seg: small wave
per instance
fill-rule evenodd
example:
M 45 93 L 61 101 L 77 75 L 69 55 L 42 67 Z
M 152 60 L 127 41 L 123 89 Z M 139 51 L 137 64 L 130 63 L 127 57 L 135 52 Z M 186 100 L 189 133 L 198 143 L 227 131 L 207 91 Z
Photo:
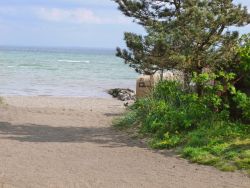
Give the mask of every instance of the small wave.
M 45 66 L 45 64 L 39 63 L 24 63 L 17 65 L 20 67 L 27 67 L 25 66 L 30 67 L 41 67 Z
M 90 63 L 90 61 L 88 60 L 83 61 L 75 60 L 70 60 L 64 59 L 66 60 L 61 59 L 63 60 L 58 60 L 56 61 L 61 62 L 74 63 Z

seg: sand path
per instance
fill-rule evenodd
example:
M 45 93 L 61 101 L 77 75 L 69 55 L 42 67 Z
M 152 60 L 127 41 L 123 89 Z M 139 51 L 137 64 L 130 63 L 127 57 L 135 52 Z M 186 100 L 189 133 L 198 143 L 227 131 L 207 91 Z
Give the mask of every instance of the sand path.
M 110 99 L 53 98 L 54 97 L 6 97 L 5 100 L 6 105 L 0 107 L 0 188 L 43 188 L 47 187 L 56 188 L 86 188 L 90 187 L 103 188 L 120 187 L 137 188 L 141 187 L 156 188 L 160 187 L 165 188 L 210 188 L 231 187 L 233 188 L 250 187 L 250 178 L 240 173 L 229 173 L 221 172 L 211 167 L 201 166 L 189 163 L 185 160 L 179 158 L 169 151 L 159 152 L 148 149 L 140 142 L 132 139 L 125 135 L 116 131 L 110 127 L 112 118 L 119 115 L 124 109 L 122 103 L 118 101 Z

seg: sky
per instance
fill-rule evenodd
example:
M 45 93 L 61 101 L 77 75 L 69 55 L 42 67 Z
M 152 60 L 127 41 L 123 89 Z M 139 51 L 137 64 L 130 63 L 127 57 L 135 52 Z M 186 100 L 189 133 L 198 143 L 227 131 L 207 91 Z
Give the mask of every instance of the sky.
M 143 28 L 135 23 L 129 18 L 125 17 L 117 8 L 117 5 L 111 0 L 0 0 L 0 45 L 5 46 L 37 46 L 52 47 L 78 47 L 101 48 L 114 48 L 118 46 L 124 47 L 123 34 L 126 31 L 138 33 L 143 33 Z M 247 6 L 250 11 L 250 0 L 235 0 L 235 2 Z M 240 30 L 243 33 L 250 32 L 250 27 L 248 26 Z

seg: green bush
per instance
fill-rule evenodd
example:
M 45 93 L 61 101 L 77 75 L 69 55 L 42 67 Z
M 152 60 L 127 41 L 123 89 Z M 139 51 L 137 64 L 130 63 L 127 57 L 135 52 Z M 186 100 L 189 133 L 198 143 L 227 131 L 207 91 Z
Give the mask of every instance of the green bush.
M 149 97 L 137 100 L 130 108 L 125 116 L 115 123 L 120 127 L 137 127 L 140 133 L 149 139 L 149 146 L 160 149 L 177 147 L 181 149 L 182 156 L 200 164 L 213 165 L 223 170 L 232 171 L 236 169 L 242 169 L 249 170 L 250 136 L 250 125 L 244 124 L 240 122 L 233 122 L 230 118 L 227 108 L 215 112 L 214 105 L 211 105 L 210 96 L 199 97 L 194 93 L 187 93 L 182 90 L 182 86 L 176 82 L 165 81 L 158 84 L 151 95 Z

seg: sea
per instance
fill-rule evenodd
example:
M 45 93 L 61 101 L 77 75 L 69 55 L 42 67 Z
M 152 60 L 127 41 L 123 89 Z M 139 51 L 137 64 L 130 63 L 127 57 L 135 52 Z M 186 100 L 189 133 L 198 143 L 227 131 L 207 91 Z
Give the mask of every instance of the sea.
M 79 48 L 55 48 L 21 47 L 0 47 L 0 96 L 63 96 L 86 97 L 97 97 L 104 98 L 109 97 L 106 91 L 112 88 L 126 88 L 135 89 L 137 73 L 127 65 L 125 65 L 121 59 L 115 56 L 115 50 Z

